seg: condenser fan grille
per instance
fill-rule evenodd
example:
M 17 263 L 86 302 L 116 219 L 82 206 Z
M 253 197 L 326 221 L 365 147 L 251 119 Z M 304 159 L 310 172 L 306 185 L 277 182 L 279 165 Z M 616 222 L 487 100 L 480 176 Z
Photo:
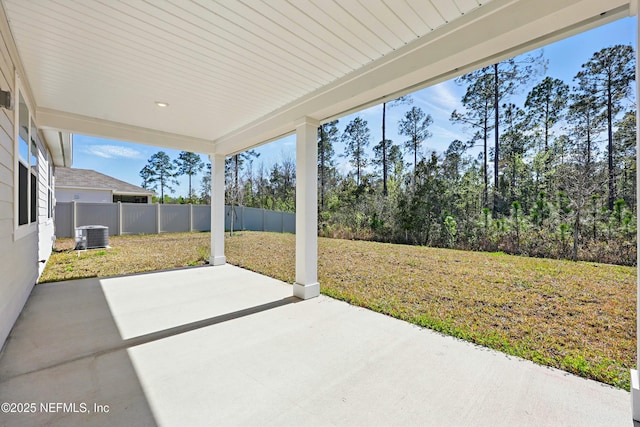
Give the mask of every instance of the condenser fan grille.
M 109 230 L 107 226 L 91 225 L 75 228 L 75 241 L 76 245 L 75 249 L 78 250 L 107 247 L 109 243 Z

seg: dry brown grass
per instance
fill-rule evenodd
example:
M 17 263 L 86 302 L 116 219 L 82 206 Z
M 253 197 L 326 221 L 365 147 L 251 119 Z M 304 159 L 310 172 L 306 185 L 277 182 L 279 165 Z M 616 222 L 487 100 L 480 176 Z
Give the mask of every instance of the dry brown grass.
M 319 280 L 324 294 L 473 342 L 623 388 L 629 388 L 629 369 L 635 365 L 635 319 L 636 269 L 632 267 L 509 256 L 499 253 L 483 253 L 321 238 L 319 242 Z M 111 237 L 112 249 L 83 252 L 78 259 L 76 251 L 64 250 L 74 244 L 70 241 L 58 241 L 58 252 L 53 255 L 43 276 L 44 281 L 79 277 L 111 275 L 203 264 L 208 257 L 209 233 Z M 243 232 L 225 240 L 228 262 L 292 283 L 294 279 L 295 236 L 288 234 Z
M 136 235 L 126 236 L 110 236 L 110 249 L 94 249 L 86 251 L 73 251 L 74 239 L 68 238 L 56 240 L 55 249 L 41 277 L 40 282 L 56 281 L 88 277 L 100 277 L 151 271 L 189 266 L 204 265 L 209 256 L 210 240 L 210 233 L 177 233 L 173 234 Z
M 636 269 L 632 267 L 512 256 L 499 253 L 482 253 L 368 242 L 320 238 L 319 243 L 319 280 L 324 294 L 473 342 L 623 388 L 629 388 L 629 369 L 635 366 Z M 295 240 L 292 234 L 246 233 L 228 240 L 226 253 L 229 262 L 292 283 L 294 279 Z

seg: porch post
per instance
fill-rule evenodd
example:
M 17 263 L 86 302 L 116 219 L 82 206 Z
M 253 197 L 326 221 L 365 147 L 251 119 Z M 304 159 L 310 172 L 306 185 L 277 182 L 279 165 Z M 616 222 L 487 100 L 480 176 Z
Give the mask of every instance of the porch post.
M 216 266 L 226 264 L 226 259 L 224 249 L 225 204 L 225 156 L 217 154 L 210 155 L 211 169 L 211 248 L 210 265 Z
M 296 280 L 293 287 L 293 295 L 299 298 L 306 299 L 316 297 L 321 293 L 317 277 L 317 160 L 317 133 L 319 122 L 306 116 L 296 124 Z
M 637 300 L 636 315 L 637 319 L 636 330 L 637 337 L 636 360 L 636 369 L 631 369 L 631 385 L 632 415 L 634 420 L 640 421 L 640 379 L 638 373 L 640 366 L 640 215 L 637 215 L 637 253 L 637 267 L 638 271 L 637 278 Z M 638 64 L 638 53 L 636 50 L 636 154 L 636 179 L 640 184 L 640 169 L 638 169 L 638 162 L 637 155 L 640 154 L 640 103 L 639 99 L 640 95 L 640 64 Z M 638 12 L 640 5 L 640 0 L 632 0 L 630 3 L 630 15 L 635 15 L 640 24 L 640 15 Z M 637 201 L 640 201 L 640 186 L 637 189 Z M 636 32 L 637 41 L 640 41 L 640 33 Z

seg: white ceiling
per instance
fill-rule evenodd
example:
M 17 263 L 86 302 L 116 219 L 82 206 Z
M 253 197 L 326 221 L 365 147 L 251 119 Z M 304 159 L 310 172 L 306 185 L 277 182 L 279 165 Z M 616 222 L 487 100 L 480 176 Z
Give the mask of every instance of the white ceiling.
M 295 121 L 304 115 L 323 120 L 459 73 L 468 68 L 629 14 L 629 0 L 168 0 L 1 0 L 37 106 L 36 119 L 39 126 L 202 152 L 231 153 L 293 131 Z M 170 103 L 168 108 L 157 107 L 156 100 Z

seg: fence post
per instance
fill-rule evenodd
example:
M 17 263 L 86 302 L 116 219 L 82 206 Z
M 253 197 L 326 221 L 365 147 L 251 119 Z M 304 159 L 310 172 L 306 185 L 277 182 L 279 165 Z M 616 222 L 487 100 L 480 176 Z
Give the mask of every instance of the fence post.
M 75 237 L 75 230 L 77 223 L 77 215 L 76 200 L 72 201 L 71 218 L 71 229 L 72 237 Z
M 279 212 L 281 213 L 281 232 L 284 233 L 284 211 Z
M 160 203 L 157 203 L 156 206 L 156 233 L 159 234 L 160 234 L 161 230 L 160 219 L 161 221 L 161 212 Z
M 264 233 L 265 229 L 265 209 L 263 208 L 261 209 L 262 213 L 262 230 Z
M 119 200 L 118 205 L 118 210 L 117 208 L 118 214 L 117 220 L 118 226 L 117 234 L 118 236 L 122 235 L 122 228 L 123 230 L 122 223 L 122 204 Z
M 189 232 L 193 232 L 193 204 L 190 203 L 189 206 Z

